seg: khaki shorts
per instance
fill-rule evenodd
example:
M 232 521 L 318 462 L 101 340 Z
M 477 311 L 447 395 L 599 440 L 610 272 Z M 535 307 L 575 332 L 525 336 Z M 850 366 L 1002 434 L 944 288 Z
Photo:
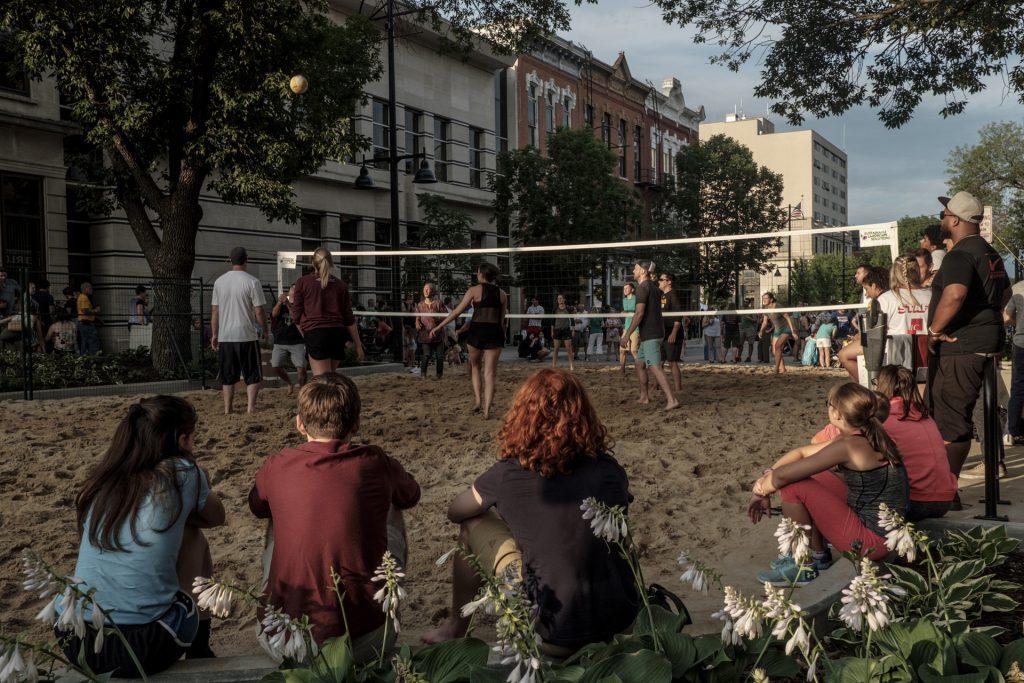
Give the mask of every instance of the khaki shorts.
M 635 357 L 638 351 L 640 343 L 639 330 L 637 329 L 631 334 L 629 338 L 628 351 Z M 627 349 L 620 347 L 620 352 L 625 353 Z
M 510 529 L 501 517 L 492 510 L 488 510 L 471 529 L 469 533 L 468 542 L 470 552 L 477 557 L 483 566 L 499 578 L 507 576 L 518 579 L 522 577 L 522 556 Z

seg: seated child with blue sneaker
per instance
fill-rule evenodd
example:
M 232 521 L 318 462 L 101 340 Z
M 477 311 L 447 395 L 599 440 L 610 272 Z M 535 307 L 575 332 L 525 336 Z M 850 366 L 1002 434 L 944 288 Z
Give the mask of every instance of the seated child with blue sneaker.
M 885 532 L 878 524 L 879 510 L 882 502 L 903 515 L 907 505 L 907 477 L 898 448 L 883 427 L 881 419 L 888 411 L 888 402 L 861 385 L 850 382 L 832 388 L 828 398 L 828 419 L 841 435 L 828 442 L 799 447 L 783 456 L 756 481 L 748 511 L 751 521 L 757 523 L 771 508 L 770 496 L 778 491 L 782 500 L 782 514 L 800 525 L 810 526 L 811 566 L 800 568 L 792 558 L 780 558 L 769 571 L 759 573 L 758 578 L 776 585 L 809 582 L 832 563 L 825 541 L 841 552 L 853 551 L 877 561 L 888 553 L 884 540 Z

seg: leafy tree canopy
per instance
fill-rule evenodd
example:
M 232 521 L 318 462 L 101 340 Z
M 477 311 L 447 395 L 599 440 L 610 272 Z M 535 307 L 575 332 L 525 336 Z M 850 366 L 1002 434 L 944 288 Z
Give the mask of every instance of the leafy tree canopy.
M 1014 1 L 977 2 L 973 0 L 758 0 L 654 0 L 668 22 L 696 28 L 698 42 L 714 42 L 723 49 L 714 60 L 736 70 L 754 56 L 761 66 L 760 81 L 753 94 L 776 101 L 771 109 L 797 125 L 807 113 L 817 117 L 835 116 L 863 103 L 878 109 L 878 117 L 887 127 L 899 127 L 907 122 L 926 95 L 943 98 L 942 116 L 960 114 L 968 104 L 970 95 L 984 91 L 988 77 L 1004 73 L 1007 87 L 1024 101 L 1024 67 L 1019 59 L 1024 52 L 1024 5 Z
M 898 234 L 899 250 L 901 254 L 911 253 L 920 248 L 920 241 L 926 228 L 931 225 L 937 225 L 939 222 L 936 210 L 936 215 L 906 216 L 898 220 Z
M 997 237 L 994 246 L 1001 251 L 1019 254 L 1024 247 L 1024 125 L 1016 122 L 989 123 L 981 129 L 977 144 L 960 146 L 954 149 L 947 160 L 950 192 L 966 190 L 978 197 L 984 203 L 993 207 L 993 228 Z
M 417 201 L 423 220 L 417 227 L 415 240 L 406 247 L 428 250 L 449 250 L 470 248 L 470 231 L 476 223 L 471 216 L 451 206 L 442 196 L 429 193 L 417 194 Z M 434 282 L 442 296 L 460 297 L 472 281 L 472 260 L 470 256 L 451 255 L 406 258 L 402 265 L 403 291 L 417 293 L 425 282 Z

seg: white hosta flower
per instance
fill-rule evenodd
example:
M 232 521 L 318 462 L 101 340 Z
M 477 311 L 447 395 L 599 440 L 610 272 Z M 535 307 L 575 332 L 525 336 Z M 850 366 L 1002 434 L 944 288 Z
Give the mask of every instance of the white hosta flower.
M 819 656 L 819 651 L 815 649 L 808 664 L 808 670 L 806 680 L 809 683 L 817 680 L 817 664 Z
M 35 619 L 40 621 L 52 628 L 56 621 L 57 615 L 57 604 L 60 596 L 55 596 L 47 601 L 45 605 L 35 617 Z
M 85 601 L 79 597 L 70 584 L 60 597 L 59 607 L 60 615 L 55 625 L 58 630 L 65 632 L 73 631 L 77 638 L 84 638 L 87 632 L 83 613 Z
M 437 567 L 444 566 L 448 562 L 455 553 L 459 551 L 459 547 L 455 546 L 443 554 L 437 559 L 435 563 Z
M 773 620 L 771 635 L 778 640 L 786 639 L 790 634 L 792 623 L 797 622 L 797 627 L 792 637 L 788 639 L 786 646 L 787 655 L 791 653 L 793 649 L 797 648 L 804 652 L 809 645 L 809 637 L 801 617 L 801 607 L 787 598 L 784 589 L 776 588 L 766 582 L 764 586 L 766 596 L 763 605 L 765 619 Z
M 590 520 L 592 530 L 595 536 L 610 543 L 620 543 L 629 537 L 628 523 L 621 507 L 617 506 L 610 507 L 593 497 L 588 497 L 582 502 L 580 509 L 584 520 Z
M 257 640 L 261 646 L 273 660 L 280 663 L 286 656 L 300 662 L 304 661 L 307 657 L 317 657 L 318 649 L 312 636 L 311 629 L 305 619 L 297 620 L 273 605 L 267 605 L 264 617 L 260 623 Z
M 216 582 L 206 577 L 195 577 L 193 584 L 193 592 L 197 597 L 197 604 L 200 609 L 205 610 L 220 618 L 225 618 L 229 616 L 231 611 L 233 593 L 227 585 Z
M 727 621 L 727 629 L 723 629 L 722 637 L 724 642 L 739 643 L 744 638 L 755 639 L 761 636 L 763 629 L 764 607 L 757 600 L 743 596 L 731 586 L 726 586 L 724 590 L 724 608 L 712 616 Z
M 798 650 L 806 655 L 810 648 L 810 634 L 803 620 L 801 619 L 789 640 L 786 642 L 785 651 L 787 655 L 791 655 L 794 650 Z
M 909 562 L 914 562 L 916 558 L 917 548 L 916 530 L 913 524 L 907 522 L 901 515 L 894 511 L 886 504 L 882 503 L 879 507 L 879 525 L 887 532 L 885 536 L 885 544 L 888 550 L 897 552 L 900 557 L 904 558 Z
M 104 632 L 105 616 L 100 608 L 94 603 L 92 606 L 92 612 L 91 621 L 93 628 L 96 632 L 94 643 L 94 653 L 98 654 L 102 651 L 104 639 Z
M 25 549 L 22 553 L 21 560 L 22 570 L 26 577 L 23 583 L 24 591 L 36 593 L 40 599 L 49 597 L 59 591 L 61 587 L 61 578 L 51 572 L 39 556 L 29 549 Z
M 380 603 L 385 614 L 393 623 L 395 632 L 400 632 L 400 625 L 398 615 L 400 604 L 407 598 L 407 593 L 400 583 L 405 574 L 390 551 L 385 551 L 380 566 L 376 569 L 371 581 L 383 583 L 382 587 L 374 594 L 374 600 Z
M 754 683 L 770 683 L 770 680 L 765 670 L 761 668 L 755 668 L 751 673 L 751 678 Z
M 681 552 L 677 560 L 679 565 L 686 568 L 680 577 L 680 581 L 685 584 L 690 583 L 694 591 L 703 592 L 707 592 L 714 581 L 720 579 L 719 575 L 711 570 L 702 563 L 696 560 L 692 560 L 686 552 Z
M 879 576 L 877 567 L 867 558 L 862 558 L 860 572 L 843 591 L 842 606 L 839 611 L 839 617 L 850 628 L 858 632 L 863 630 L 865 623 L 872 632 L 884 627 L 890 620 L 888 607 L 890 587 L 884 581 L 889 575 Z
M 16 644 L 8 650 L 0 660 L 0 681 L 5 682 L 18 680 L 21 676 L 26 667 L 25 662 L 20 653 L 20 647 Z
M 782 517 L 774 534 L 778 541 L 779 555 L 792 557 L 797 564 L 803 564 L 810 556 L 810 550 L 808 537 L 809 525 L 801 525 L 786 517 Z
M 491 599 L 489 594 L 486 591 L 481 597 L 462 606 L 461 613 L 464 618 L 473 614 L 482 608 L 486 611 L 486 610 L 491 603 Z

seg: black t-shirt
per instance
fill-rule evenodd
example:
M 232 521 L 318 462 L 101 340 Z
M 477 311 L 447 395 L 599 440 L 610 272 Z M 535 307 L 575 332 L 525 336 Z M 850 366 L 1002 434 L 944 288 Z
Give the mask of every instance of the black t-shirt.
M 37 307 L 37 312 L 40 318 L 43 329 L 47 330 L 52 320 L 55 303 L 53 296 L 47 291 L 41 290 L 37 290 L 32 294 L 32 298 Z
M 946 255 L 932 285 L 932 297 L 928 315 L 928 325 L 932 324 L 944 287 L 953 284 L 960 284 L 967 287 L 966 296 L 959 311 L 941 331 L 951 337 L 957 338 L 957 342 L 943 342 L 939 351 L 944 354 L 995 353 L 1001 349 L 1005 333 L 1002 318 L 1003 297 L 1010 284 L 1000 255 L 980 235 L 971 235 L 960 240 Z
M 673 290 L 661 293 L 661 309 L 662 313 L 669 312 L 679 312 L 683 311 L 682 299 L 678 290 Z M 667 317 L 663 316 L 664 326 L 664 337 L 667 339 L 671 333 L 676 323 L 682 324 L 682 318 L 677 316 Z M 682 327 L 677 335 L 677 342 L 681 341 Z
M 538 608 L 537 632 L 547 643 L 572 648 L 609 638 L 627 628 L 635 619 L 639 603 L 630 569 L 617 551 L 592 533 L 589 522 L 583 519 L 580 505 L 585 498 L 592 497 L 609 505 L 627 506 L 631 501 L 626 473 L 611 455 L 600 455 L 595 458 L 580 458 L 571 474 L 546 478 L 511 460 L 499 461 L 477 478 L 474 485 L 486 508 L 494 507 L 510 528 L 523 557 L 523 576 L 528 596 Z
M 740 320 L 738 315 L 734 314 L 727 314 L 722 316 L 722 321 L 725 335 L 730 336 L 738 335 L 740 328 Z
M 304 343 L 304 339 L 299 329 L 294 323 L 287 305 L 281 305 L 279 315 L 272 318 L 272 330 L 274 337 L 274 343 L 280 345 L 295 345 Z
M 640 340 L 645 341 L 656 339 L 662 339 L 664 335 L 663 320 L 661 313 L 661 292 L 653 281 L 647 280 L 639 284 L 636 294 L 636 306 L 645 305 L 644 315 L 639 325 Z

